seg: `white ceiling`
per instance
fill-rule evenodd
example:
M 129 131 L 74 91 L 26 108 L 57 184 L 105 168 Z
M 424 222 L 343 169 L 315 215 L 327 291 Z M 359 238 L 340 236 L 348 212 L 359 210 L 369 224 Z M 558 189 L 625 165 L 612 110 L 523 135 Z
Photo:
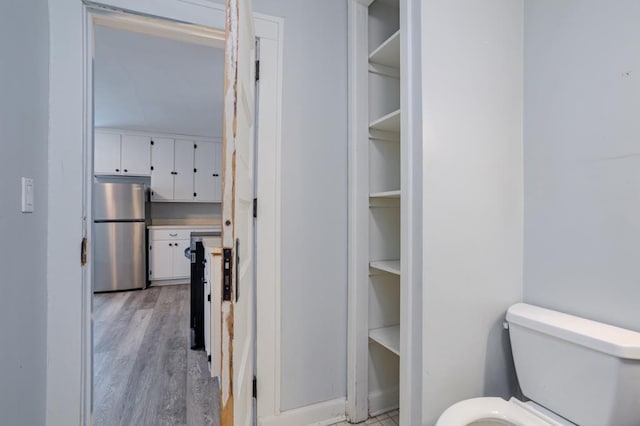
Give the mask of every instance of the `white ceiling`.
M 224 51 L 216 48 L 100 26 L 96 26 L 94 73 L 95 127 L 110 127 L 202 136 L 221 137 L 223 104 L 222 100 Z

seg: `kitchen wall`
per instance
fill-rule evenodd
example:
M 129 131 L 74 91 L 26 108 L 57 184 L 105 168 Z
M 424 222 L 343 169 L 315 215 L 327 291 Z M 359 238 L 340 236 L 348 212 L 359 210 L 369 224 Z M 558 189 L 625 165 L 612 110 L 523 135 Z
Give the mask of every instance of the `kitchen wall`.
M 46 314 L 47 205 L 48 89 L 48 9 L 46 0 L 34 0 L 26 2 L 0 2 L 0 51 L 3 55 L 0 70 L 0 128 L 2 132 L 0 163 L 0 232 L 4 240 L 0 248 L 0 271 L 2 271 L 0 305 L 0 423 L 18 425 L 43 425 L 45 420 Z M 32 177 L 35 181 L 34 213 L 21 214 L 21 177 Z
M 423 350 L 423 424 L 432 425 L 445 408 L 462 399 L 487 395 L 509 397 L 514 374 L 510 368 L 510 354 L 502 324 L 507 308 L 522 298 L 522 215 L 523 211 L 522 174 L 522 116 L 523 0 L 429 0 L 422 2 L 422 94 L 424 135 L 423 146 Z
M 150 204 L 150 214 L 152 224 L 156 225 L 175 224 L 204 225 L 214 224 L 219 225 L 221 222 L 221 203 L 172 203 L 154 202 Z
M 525 12 L 525 85 L 524 146 L 525 196 L 524 301 L 640 331 L 638 304 L 640 297 L 640 263 L 637 258 L 640 232 L 640 87 L 640 3 L 634 0 L 609 2 L 577 0 L 527 0 Z
M 343 0 L 253 0 L 254 11 L 285 18 L 284 35 L 284 68 L 282 140 L 282 223 L 281 366 L 281 407 L 282 411 L 346 396 L 347 318 L 347 17 L 347 3 Z

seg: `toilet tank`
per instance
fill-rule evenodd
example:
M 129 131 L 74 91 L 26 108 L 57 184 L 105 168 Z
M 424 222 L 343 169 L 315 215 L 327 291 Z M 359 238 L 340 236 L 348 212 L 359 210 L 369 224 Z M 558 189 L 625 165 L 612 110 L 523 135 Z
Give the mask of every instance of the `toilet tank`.
M 522 393 L 528 398 L 574 423 L 583 426 L 640 426 L 640 333 L 527 304 L 521 303 L 509 307 L 506 318 L 508 324 L 515 367 Z

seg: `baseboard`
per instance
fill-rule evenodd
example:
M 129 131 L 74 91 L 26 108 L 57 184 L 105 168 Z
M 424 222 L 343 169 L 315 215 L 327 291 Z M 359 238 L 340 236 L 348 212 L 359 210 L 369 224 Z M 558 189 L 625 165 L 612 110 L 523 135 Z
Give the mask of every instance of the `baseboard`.
M 283 412 L 279 415 L 258 419 L 258 426 L 325 426 L 341 422 L 346 420 L 346 398 L 339 398 L 332 400 L 323 402 Z
M 399 406 L 399 388 L 395 388 L 376 391 L 369 394 L 369 412 L 371 416 L 376 416 L 383 413 L 397 409 Z

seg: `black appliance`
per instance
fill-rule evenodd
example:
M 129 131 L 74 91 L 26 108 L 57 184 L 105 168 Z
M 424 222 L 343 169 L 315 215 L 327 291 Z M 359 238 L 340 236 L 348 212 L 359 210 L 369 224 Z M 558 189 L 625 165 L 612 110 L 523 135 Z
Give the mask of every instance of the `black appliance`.
M 204 275 L 205 265 L 204 246 L 202 242 L 203 237 L 220 236 L 220 232 L 191 232 L 190 247 L 185 250 L 185 256 L 191 259 L 191 273 L 190 280 L 191 284 L 190 303 L 190 346 L 192 350 L 197 350 L 204 349 Z

